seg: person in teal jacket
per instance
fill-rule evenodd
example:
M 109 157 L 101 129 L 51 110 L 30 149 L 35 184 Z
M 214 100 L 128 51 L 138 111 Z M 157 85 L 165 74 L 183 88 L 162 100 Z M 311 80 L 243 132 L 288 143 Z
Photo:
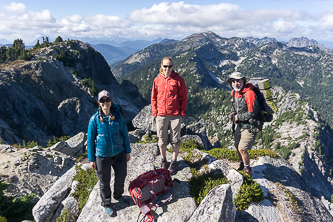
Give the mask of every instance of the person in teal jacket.
M 127 163 L 130 159 L 130 154 L 131 150 L 126 125 L 117 105 L 112 102 L 112 98 L 109 92 L 103 89 L 98 95 L 99 110 L 90 118 L 88 127 L 87 140 L 87 151 L 88 157 L 91 167 L 95 169 L 100 182 L 100 188 L 101 204 L 105 209 L 106 213 L 110 216 L 115 216 L 115 212 L 111 207 L 111 190 L 110 186 L 111 174 L 111 166 L 114 170 L 115 176 L 113 198 L 124 204 L 129 205 L 129 201 L 122 196 L 124 192 L 124 184 L 127 173 Z

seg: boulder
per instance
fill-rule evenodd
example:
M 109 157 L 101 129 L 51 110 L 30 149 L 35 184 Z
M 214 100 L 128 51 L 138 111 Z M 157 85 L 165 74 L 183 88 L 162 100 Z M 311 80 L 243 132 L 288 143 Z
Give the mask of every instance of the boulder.
M 36 222 L 41 222 L 50 221 L 54 213 L 65 196 L 69 193 L 70 189 L 69 189 L 72 182 L 72 180 L 75 174 L 75 168 L 73 167 L 67 172 L 53 184 L 53 185 L 42 197 L 33 208 L 32 213 Z
M 228 180 L 232 190 L 233 198 L 235 198 L 239 191 L 241 186 L 243 183 L 243 176 L 226 162 L 223 160 L 219 160 L 198 149 L 194 149 L 192 152 L 193 157 L 195 158 L 194 161 L 200 166 L 196 166 L 202 170 L 200 171 L 205 171 L 206 169 L 201 167 L 206 164 L 210 170 L 214 171 L 218 170 L 222 172 L 223 174 L 227 179 Z
M 156 123 L 153 117 L 152 116 L 152 112 L 151 105 L 147 105 L 136 115 L 132 121 L 133 126 L 146 132 L 147 131 L 151 131 L 156 133 Z
M 188 140 L 193 140 L 197 142 L 203 149 L 205 145 L 204 142 L 203 142 L 201 137 L 197 135 L 185 135 L 181 137 L 181 140 L 182 142 Z
M 56 222 L 56 219 L 62 214 L 65 209 L 66 211 L 71 213 L 72 217 L 76 217 L 77 218 L 79 213 L 78 200 L 72 196 L 71 196 L 75 191 L 78 181 L 73 181 L 72 186 L 71 184 L 70 192 L 64 198 L 59 205 L 55 211 L 51 220 L 51 222 Z M 90 167 L 90 164 L 84 164 L 86 165 Z
M 205 198 L 203 199 L 198 207 L 194 212 L 189 221 L 190 222 L 201 222 L 205 221 L 214 222 L 224 222 L 226 221 L 231 222 L 235 221 L 236 211 L 236 207 L 233 201 L 233 197 L 231 187 L 229 184 L 222 184 L 209 191 Z
M 78 156 L 83 153 L 84 149 L 84 145 L 86 138 L 86 137 L 85 133 L 81 132 L 76 135 L 65 141 L 61 141 L 50 147 L 50 150 L 55 151 L 56 151 L 69 155 L 74 156 Z
M 153 211 L 154 218 L 158 221 L 178 221 L 180 222 L 187 221 L 197 207 L 193 199 L 190 194 L 189 180 L 191 179 L 190 167 L 179 157 L 179 171 L 172 178 L 174 179 L 173 196 L 172 200 Z M 116 221 L 135 221 L 138 219 L 138 215 L 140 211 L 138 206 L 134 204 L 128 192 L 128 182 L 145 172 L 153 169 L 160 165 L 160 157 L 156 155 L 156 144 L 131 144 L 132 151 L 131 156 L 132 157 L 128 164 L 128 173 L 125 184 L 125 190 L 124 197 L 131 199 L 131 205 L 128 207 L 123 206 L 116 201 L 112 199 L 112 206 L 117 212 Z M 100 203 L 101 202 L 99 192 L 99 183 L 97 183 L 90 196 L 77 221 L 79 222 L 92 221 L 105 221 L 109 219 Z M 167 153 L 167 159 L 171 161 L 171 153 Z M 113 184 L 113 177 L 111 181 Z
M 207 136 L 206 129 L 206 127 L 203 121 L 199 121 L 199 122 L 186 126 L 186 134 L 189 135 L 198 135 L 201 139 L 202 140 L 204 145 L 203 148 L 206 150 L 208 150 L 212 148 L 209 140 Z

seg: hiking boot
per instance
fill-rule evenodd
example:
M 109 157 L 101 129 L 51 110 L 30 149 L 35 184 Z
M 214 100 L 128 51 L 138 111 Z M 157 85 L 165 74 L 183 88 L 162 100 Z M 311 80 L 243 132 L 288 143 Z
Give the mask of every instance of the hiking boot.
M 167 169 L 168 165 L 167 160 L 166 159 L 162 159 L 161 162 L 161 167 L 159 168 Z
M 240 162 L 239 169 L 238 167 L 237 171 L 242 171 L 244 168 L 244 162 Z
M 170 172 L 170 174 L 175 174 L 177 171 L 178 165 L 176 161 L 171 161 L 170 165 L 168 169 Z
M 115 217 L 116 215 L 115 211 L 109 206 L 105 206 L 104 209 L 105 207 L 105 211 L 107 215 L 111 217 Z
M 251 168 L 245 168 L 245 174 L 250 176 L 251 178 L 252 176 L 252 172 Z
M 120 198 L 116 199 L 118 202 L 127 206 L 131 205 L 130 204 L 129 199 L 128 201 L 125 197 L 121 196 Z

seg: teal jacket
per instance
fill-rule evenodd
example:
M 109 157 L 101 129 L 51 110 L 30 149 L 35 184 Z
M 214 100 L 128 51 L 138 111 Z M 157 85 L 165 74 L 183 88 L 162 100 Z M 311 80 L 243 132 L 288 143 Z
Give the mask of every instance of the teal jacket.
M 131 150 L 128 136 L 128 132 L 123 118 L 119 111 L 119 108 L 116 104 L 112 103 L 113 114 L 115 118 L 113 121 L 103 115 L 104 122 L 100 121 L 99 111 L 96 112 L 90 119 L 88 127 L 87 138 L 87 150 L 88 158 L 90 162 L 94 162 L 96 159 L 96 157 L 110 157 L 114 156 L 125 150 L 126 155 L 131 152 Z

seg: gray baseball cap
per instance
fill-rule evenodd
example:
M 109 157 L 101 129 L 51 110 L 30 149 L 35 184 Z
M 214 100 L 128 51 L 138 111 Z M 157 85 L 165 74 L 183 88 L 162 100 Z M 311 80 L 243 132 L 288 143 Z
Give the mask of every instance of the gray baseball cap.
M 105 90 L 101 90 L 103 91 L 99 92 L 98 97 L 98 101 L 100 101 L 100 99 L 104 97 L 108 97 L 108 98 L 112 99 L 112 98 L 109 92 Z

